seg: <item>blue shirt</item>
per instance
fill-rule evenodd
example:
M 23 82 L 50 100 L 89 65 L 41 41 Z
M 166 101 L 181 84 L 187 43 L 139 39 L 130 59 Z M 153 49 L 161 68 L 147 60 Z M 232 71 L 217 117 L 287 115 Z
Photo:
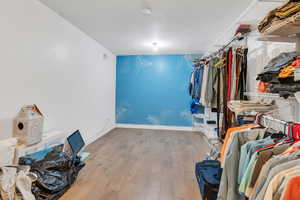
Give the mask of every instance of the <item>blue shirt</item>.
M 193 98 L 199 98 L 200 100 L 201 95 L 202 85 L 203 75 L 204 67 L 202 66 L 198 68 L 197 67 L 194 73 L 194 81 L 193 86 L 194 84 L 193 95 L 192 93 Z
M 268 145 L 274 143 L 274 140 L 270 137 L 260 140 L 250 141 L 245 144 L 241 146 L 241 151 L 239 163 L 239 168 L 238 181 L 237 179 L 238 184 L 240 184 L 243 176 L 247 168 L 250 161 L 251 157 L 255 152 L 256 150 Z

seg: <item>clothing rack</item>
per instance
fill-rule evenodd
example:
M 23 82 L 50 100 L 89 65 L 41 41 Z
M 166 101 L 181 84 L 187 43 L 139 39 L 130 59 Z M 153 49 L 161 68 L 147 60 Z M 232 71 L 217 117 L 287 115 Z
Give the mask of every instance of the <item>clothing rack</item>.
M 194 59 L 193 62 L 195 64 L 199 64 L 200 62 L 204 62 L 208 59 L 209 59 L 214 56 L 218 54 L 223 51 L 228 47 L 235 41 L 237 40 L 241 40 L 244 39 L 244 35 L 240 33 L 239 33 L 233 37 L 232 40 L 231 40 L 221 48 L 218 50 L 210 54 L 210 55 L 200 59 Z
M 247 57 L 247 49 L 242 47 L 245 45 L 237 44 L 233 45 L 232 43 L 237 40 L 245 39 L 245 34 L 238 33 L 226 44 L 217 51 L 218 55 L 214 55 L 212 54 L 208 57 L 193 60 L 194 70 L 191 75 L 189 86 L 189 92 L 193 100 L 191 104 L 191 113 L 195 111 L 194 107 L 198 102 L 202 105 L 208 108 L 215 108 L 217 116 L 212 120 L 216 121 L 216 130 L 217 138 L 220 139 L 225 135 L 227 130 L 233 125 L 234 117 L 232 113 L 227 107 L 227 101 L 232 100 L 243 100 L 244 96 L 243 93 L 246 87 Z M 227 48 L 230 46 L 240 46 L 235 48 Z
M 238 34 L 234 36 L 234 38 L 220 49 L 217 51 L 217 53 L 222 51 L 226 49 L 227 47 L 231 45 L 231 43 L 237 40 L 241 40 L 245 38 L 244 37 L 241 33 L 238 33 Z

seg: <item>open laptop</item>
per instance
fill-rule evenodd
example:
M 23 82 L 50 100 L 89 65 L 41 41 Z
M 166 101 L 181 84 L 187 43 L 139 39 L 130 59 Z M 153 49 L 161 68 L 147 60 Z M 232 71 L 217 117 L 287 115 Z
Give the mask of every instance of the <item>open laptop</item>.
M 71 152 L 69 152 L 73 155 L 77 155 L 80 151 L 85 145 L 85 143 L 79 130 L 76 131 L 69 136 L 68 135 L 67 139 Z

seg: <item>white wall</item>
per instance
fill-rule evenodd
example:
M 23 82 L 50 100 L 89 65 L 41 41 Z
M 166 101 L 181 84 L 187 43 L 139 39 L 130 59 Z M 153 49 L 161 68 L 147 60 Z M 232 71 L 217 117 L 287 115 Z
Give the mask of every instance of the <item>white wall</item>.
M 37 104 L 45 116 L 45 131 L 56 129 L 69 132 L 80 129 L 89 143 L 114 126 L 115 112 L 115 56 L 81 31 L 36 0 L 1 0 L 0 12 L 1 13 L 0 22 L 1 26 L 0 45 L 0 139 L 9 137 L 12 133 L 12 121 L 22 105 L 29 104 Z M 104 53 L 108 55 L 107 59 L 102 58 Z

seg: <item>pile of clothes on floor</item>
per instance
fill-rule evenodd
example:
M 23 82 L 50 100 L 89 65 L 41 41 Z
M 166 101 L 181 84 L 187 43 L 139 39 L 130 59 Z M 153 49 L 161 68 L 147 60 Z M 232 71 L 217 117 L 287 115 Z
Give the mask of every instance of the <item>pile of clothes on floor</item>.
M 298 0 L 291 0 L 282 6 L 275 9 L 268 13 L 268 14 L 259 24 L 258 28 L 261 33 L 262 33 L 265 31 L 269 28 L 281 22 L 289 17 L 291 17 L 296 14 L 300 12 L 300 1 Z
M 81 160 L 79 156 L 63 152 L 57 148 L 53 148 L 53 150 L 46 154 L 43 160 L 37 161 L 28 157 L 22 157 L 19 161 L 19 165 L 15 166 L 6 166 L 0 168 L 0 200 L 57 200 L 68 190 L 75 181 L 79 172 L 85 165 Z
M 294 93 L 300 91 L 300 78 L 298 73 L 294 73 L 299 69 L 300 71 L 300 51 L 294 51 L 296 52 L 283 53 L 271 60 L 268 65 L 264 67 L 263 71 L 256 77 L 260 81 L 258 90 L 260 91 L 258 92 L 278 93 L 282 96 L 286 98 L 290 96 L 294 96 Z
M 31 191 L 32 182 L 36 181 L 37 178 L 36 175 L 29 172 L 30 168 L 29 166 L 8 166 L 6 167 L 1 167 L 0 170 L 0 199 L 3 200 L 35 200 L 35 197 Z

